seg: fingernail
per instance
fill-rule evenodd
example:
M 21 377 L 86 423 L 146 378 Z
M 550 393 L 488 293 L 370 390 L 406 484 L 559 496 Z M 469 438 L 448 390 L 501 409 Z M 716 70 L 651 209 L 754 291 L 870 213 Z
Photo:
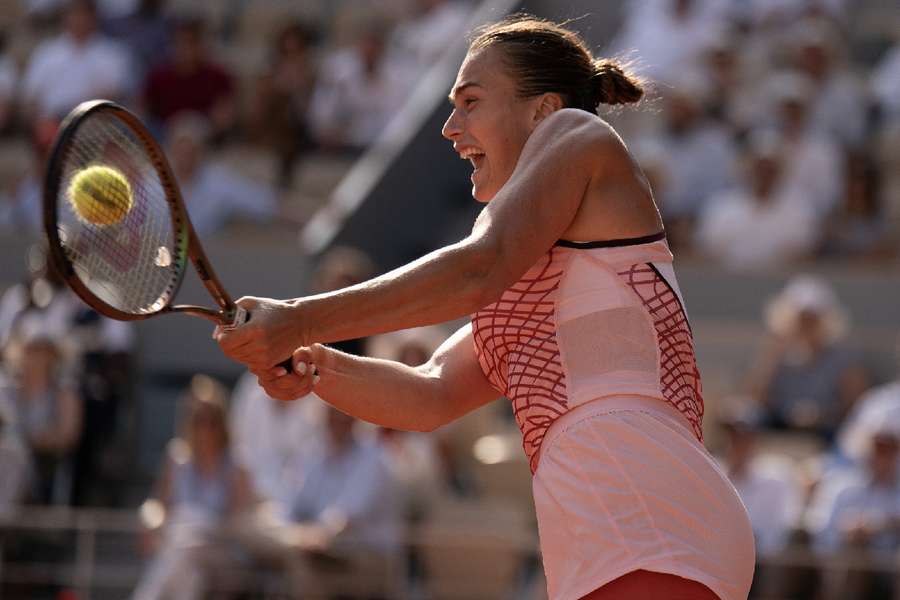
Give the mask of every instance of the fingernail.
M 276 369 L 275 374 L 278 378 L 287 374 L 287 371 L 283 368 L 280 368 Z
M 307 364 L 304 362 L 300 362 L 297 366 L 297 370 L 300 375 L 305 375 L 307 371 Z
M 313 385 L 317 384 L 319 382 L 320 378 L 320 376 L 318 375 L 314 375 L 313 380 Z

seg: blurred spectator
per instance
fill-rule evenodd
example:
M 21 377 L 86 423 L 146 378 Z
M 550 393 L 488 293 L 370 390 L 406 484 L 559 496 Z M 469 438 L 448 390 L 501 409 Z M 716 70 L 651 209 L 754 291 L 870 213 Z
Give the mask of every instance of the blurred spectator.
M 397 59 L 410 61 L 414 70 L 421 71 L 435 64 L 455 38 L 465 34 L 464 28 L 472 8 L 467 0 L 415 0 L 414 5 L 415 14 L 399 24 L 392 37 L 392 53 L 396 54 Z
M 753 59 L 758 57 L 748 56 L 744 37 L 736 30 L 723 30 L 721 33 L 712 37 L 702 56 L 701 73 L 709 80 L 709 112 L 711 117 L 725 126 L 735 135 L 739 137 L 753 127 L 759 103 L 759 93 L 755 82 L 759 74 L 751 71 L 766 63 L 758 59 L 754 65 Z
M 726 443 L 723 462 L 730 478 L 749 512 L 758 550 L 761 555 L 773 555 L 786 548 L 794 528 L 799 525 L 799 518 L 802 507 L 802 494 L 789 462 L 774 460 L 758 455 L 757 436 L 762 424 L 758 407 L 749 398 L 734 399 L 735 405 L 719 418 L 726 435 Z
M 326 150 L 353 153 L 360 152 L 374 141 L 386 126 L 406 96 L 411 79 L 408 67 L 391 62 L 385 53 L 388 31 L 387 23 L 374 17 L 371 23 L 361 17 L 355 28 L 356 39 L 351 47 L 341 49 L 324 59 L 311 101 L 309 115 L 310 125 L 317 142 Z
M 169 52 L 171 45 L 171 34 L 173 23 L 171 18 L 164 9 L 167 0 L 128 0 L 138 4 L 132 11 L 103 20 L 103 28 L 109 35 L 130 49 L 135 72 L 134 77 L 137 84 L 143 81 L 148 71 L 160 63 L 170 59 Z
M 900 336 L 898 336 L 895 351 L 895 375 L 893 381 L 871 388 L 861 396 L 854 409 L 842 425 L 839 437 L 839 448 L 845 457 L 857 463 L 863 462 L 867 453 L 867 446 L 873 423 L 877 425 L 883 421 L 886 415 L 900 414 Z
M 65 362 L 59 346 L 45 331 L 36 328 L 13 341 L 8 349 L 14 377 L 14 385 L 8 390 L 11 398 L 6 402 L 15 409 L 11 424 L 15 431 L 27 445 L 34 460 L 35 475 L 29 500 L 37 504 L 68 504 L 71 498 L 73 453 L 82 431 L 82 404 L 74 382 L 67 375 Z
M 736 150 L 729 131 L 721 124 L 707 117 L 705 102 L 709 95 L 709 82 L 699 74 L 680 75 L 664 96 L 663 130 L 654 136 L 661 146 L 661 155 L 665 161 L 663 168 L 665 181 L 663 188 L 657 195 L 660 210 L 668 222 L 680 220 L 693 221 L 701 210 L 711 195 L 733 185 L 735 176 Z
M 172 168 L 177 179 L 192 223 L 198 234 L 203 235 L 216 232 L 235 219 L 248 219 L 258 222 L 270 222 L 278 213 L 278 201 L 273 191 L 265 185 L 251 180 L 209 160 L 207 156 L 210 131 L 208 123 L 202 116 L 195 113 L 183 113 L 172 121 L 167 137 Z
M 773 132 L 758 132 L 750 138 L 746 152 L 744 171 L 737 187 L 714 195 L 710 198 L 700 216 L 696 231 L 696 246 L 707 259 L 728 269 L 740 271 L 777 268 L 812 255 L 818 235 L 818 220 L 812 208 L 794 196 L 796 190 L 780 185 L 789 158 L 782 148 L 778 135 Z
M 232 394 L 230 422 L 235 456 L 242 467 L 250 474 L 256 491 L 264 499 L 284 508 L 290 495 L 304 475 L 306 465 L 323 449 L 324 407 L 314 393 L 287 403 L 267 396 L 257 382 L 256 376 L 247 371 L 238 381 Z
M 844 341 L 847 327 L 846 316 L 832 288 L 823 280 L 807 275 L 800 275 L 791 280 L 779 294 L 769 302 L 766 312 L 766 324 L 769 334 L 753 375 L 752 390 L 765 411 L 766 425 L 773 428 L 814 433 L 829 443 L 838 426 L 868 386 L 868 376 L 859 359 Z
M 22 108 L 29 120 L 40 119 L 60 119 L 80 102 L 95 98 L 120 99 L 129 88 L 129 62 L 126 50 L 98 33 L 96 5 L 92 0 L 71 0 L 65 12 L 63 34 L 40 45 L 33 53 L 25 71 L 22 82 L 23 100 Z
M 790 573 L 779 568 L 772 563 L 791 543 L 794 532 L 799 526 L 803 503 L 803 494 L 790 460 L 760 455 L 757 438 L 761 425 L 759 408 L 748 398 L 738 397 L 731 399 L 719 420 L 726 435 L 726 442 L 722 459 L 723 465 L 748 511 L 753 529 L 759 559 L 755 574 L 751 597 L 771 598 L 784 596 Z
M 6 32 L 0 30 L 0 134 L 6 133 L 11 123 L 18 81 L 18 68 L 13 59 L 6 51 Z M 2 223 L 2 218 L 0 218 L 0 223 Z
M 234 554 L 237 548 L 228 542 L 225 527 L 235 518 L 245 513 L 254 504 L 254 494 L 248 473 L 232 457 L 225 407 L 227 391 L 220 383 L 204 375 L 197 375 L 192 379 L 184 399 L 187 411 L 179 438 L 172 441 L 153 497 L 141 506 L 141 518 L 147 528 L 144 540 L 145 550 L 156 553 L 154 558 L 134 592 L 133 600 L 170 599 L 191 600 L 203 598 L 206 589 L 215 585 L 225 585 L 230 565 L 238 558 Z
M 900 43 L 895 43 L 893 47 L 885 54 L 879 63 L 874 69 L 871 76 L 871 87 L 873 95 L 883 117 L 888 120 L 900 119 Z
M 810 127 L 821 135 L 827 136 L 846 147 L 855 148 L 861 145 L 866 131 L 866 119 L 869 102 L 865 94 L 864 82 L 858 80 L 841 60 L 838 34 L 831 25 L 822 20 L 808 19 L 797 26 L 791 37 L 797 68 L 808 77 L 812 85 L 810 101 Z
M 824 219 L 835 207 L 844 184 L 843 161 L 839 148 L 831 139 L 815 130 L 810 123 L 814 87 L 807 77 L 793 72 L 775 74 L 767 85 L 774 101 L 776 121 L 785 141 L 784 155 L 791 158 L 785 161 L 784 185 L 788 187 L 793 198 L 815 209 L 820 218 Z
M 820 252 L 827 257 L 870 259 L 888 257 L 895 250 L 889 238 L 890 229 L 881 205 L 880 174 L 875 164 L 866 154 L 847 154 L 846 182 L 845 190 L 837 210 L 826 223 Z
M 684 70 L 685 66 L 693 63 L 707 42 L 710 35 L 723 26 L 723 13 L 715 8 L 715 3 L 704 0 L 660 0 L 656 2 L 627 3 L 625 21 L 613 45 L 613 53 L 623 55 L 634 54 L 637 60 L 634 67 L 639 74 L 656 81 L 667 81 L 669 77 Z
M 438 439 L 437 435 L 418 432 L 402 431 L 380 428 L 379 435 L 393 478 L 397 481 L 402 492 L 405 514 L 409 519 L 418 520 L 426 515 L 430 506 L 448 489 L 448 481 L 441 449 L 437 445 Z M 413 367 L 425 364 L 447 336 L 446 330 L 439 326 L 414 328 L 381 335 L 370 340 L 367 354 L 372 357 L 396 361 Z
M 174 117 L 185 112 L 199 113 L 208 119 L 211 125 L 210 138 L 218 142 L 234 128 L 236 117 L 235 92 L 233 78 L 225 69 L 210 58 L 207 45 L 205 24 L 200 19 L 183 19 L 174 28 L 171 59 L 151 70 L 144 84 L 142 100 L 147 117 L 152 127 L 162 130 L 169 126 Z
M 900 547 L 900 433 L 900 406 L 895 405 L 876 411 L 868 411 L 865 419 L 857 423 L 863 454 L 861 462 L 840 479 L 834 478 L 820 488 L 809 510 L 819 518 L 810 521 L 816 549 L 824 553 L 845 552 L 850 556 L 868 556 L 890 559 Z M 883 571 L 835 566 L 825 573 L 821 598 L 892 598 L 893 576 L 887 569 Z
M 0 185 L 0 226 L 8 230 L 35 235 L 43 234 L 43 222 L 41 188 L 47 159 L 58 128 L 58 121 L 40 120 L 30 126 L 31 142 L 31 163 L 26 172 L 21 174 L 19 179 L 10 186 L 11 190 L 5 198 L 4 191 Z
M 6 381 L 5 377 L 0 372 L 0 480 L 4 481 L 0 489 L 0 519 L 8 518 L 14 514 L 16 510 L 26 499 L 31 482 L 32 472 L 31 457 L 27 447 L 15 429 L 15 423 L 14 408 L 8 402 L 13 393 L 12 382 Z
M 330 407 L 326 411 L 327 434 L 325 450 L 309 466 L 304 480 L 293 496 L 288 517 L 295 524 L 288 526 L 287 537 L 298 550 L 317 550 L 342 560 L 346 574 L 361 577 L 380 573 L 382 578 L 401 547 L 403 536 L 401 510 L 396 483 L 393 479 L 383 451 L 375 442 L 362 440 L 353 434 L 356 419 Z M 311 585 L 315 588 L 315 582 L 297 580 L 298 593 Z
M 122 438 L 117 428 L 130 395 L 131 357 L 133 334 L 130 324 L 104 318 L 81 302 L 64 284 L 42 248 L 34 245 L 27 255 L 28 276 L 25 282 L 10 287 L 0 299 L 0 344 L 28 336 L 37 330 L 62 344 L 77 369 L 72 374 L 83 405 L 82 431 L 75 454 L 71 500 L 76 505 L 116 504 L 124 465 L 120 464 L 125 456 L 116 445 Z
M 71 343 L 75 341 L 70 334 L 75 322 L 76 314 L 83 308 L 83 304 L 65 285 L 52 263 L 43 246 L 35 244 L 28 249 L 25 258 L 27 275 L 24 281 L 9 287 L 0 298 L 0 347 L 7 346 L 14 337 L 23 337 L 32 331 L 41 330 L 55 339 Z
M 296 22 L 284 28 L 275 39 L 270 67 L 258 80 L 249 113 L 248 133 L 252 139 L 267 146 L 276 152 L 279 158 L 279 178 L 282 185 L 286 187 L 291 183 L 292 171 L 295 160 L 304 152 L 313 148 L 306 118 L 316 75 L 312 44 L 314 40 L 314 33 L 310 27 Z

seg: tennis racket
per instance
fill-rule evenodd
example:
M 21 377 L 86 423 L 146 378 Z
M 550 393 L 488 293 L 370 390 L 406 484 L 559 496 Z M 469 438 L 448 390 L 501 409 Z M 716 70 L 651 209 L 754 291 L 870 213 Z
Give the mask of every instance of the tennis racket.
M 181 313 L 204 318 L 226 329 L 238 327 L 251 318 L 248 312 L 235 304 L 216 275 L 191 224 L 177 184 L 163 151 L 137 116 L 111 101 L 95 100 L 79 104 L 62 122 L 47 164 L 43 199 L 44 225 L 53 262 L 70 288 L 89 306 L 104 316 L 123 321 L 141 320 L 167 313 Z M 173 304 L 190 260 L 217 307 Z M 290 371 L 289 359 L 280 364 Z

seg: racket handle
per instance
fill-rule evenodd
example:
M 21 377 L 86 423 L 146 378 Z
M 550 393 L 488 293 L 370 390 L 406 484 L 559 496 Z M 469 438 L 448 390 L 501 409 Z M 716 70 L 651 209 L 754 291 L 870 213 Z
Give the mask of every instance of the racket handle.
M 229 327 L 233 329 L 248 322 L 251 318 L 251 313 L 242 307 L 236 307 L 234 317 L 232 323 Z M 285 369 L 288 374 L 293 373 L 292 356 L 275 365 Z

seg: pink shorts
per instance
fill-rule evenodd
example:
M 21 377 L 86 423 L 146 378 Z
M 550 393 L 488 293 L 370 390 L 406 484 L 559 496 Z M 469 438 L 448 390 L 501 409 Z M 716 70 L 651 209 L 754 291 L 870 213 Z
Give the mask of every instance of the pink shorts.
M 622 576 L 585 596 L 580 600 L 658 600 L 664 598 L 668 600 L 720 600 L 718 596 L 707 587 L 699 583 L 673 575 L 641 570 L 637 570 Z
M 544 565 L 550 600 L 577 600 L 632 572 L 641 570 L 668 574 L 703 584 L 722 600 L 746 600 L 754 570 L 755 544 L 746 509 L 726 475 L 697 439 L 682 415 L 664 401 L 640 396 L 616 396 L 595 400 L 571 410 L 552 424 L 542 444 L 539 463 L 532 482 Z

